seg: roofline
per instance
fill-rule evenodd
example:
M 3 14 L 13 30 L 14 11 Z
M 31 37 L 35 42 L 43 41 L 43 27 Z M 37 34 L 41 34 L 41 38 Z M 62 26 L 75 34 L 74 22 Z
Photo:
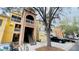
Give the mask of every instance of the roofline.
M 38 15 L 36 13 L 32 12 L 31 12 L 28 10 L 24 8 L 24 10 L 29 12 L 35 15 Z
M 10 18 L 10 16 L 8 16 L 0 14 L 0 16 Z

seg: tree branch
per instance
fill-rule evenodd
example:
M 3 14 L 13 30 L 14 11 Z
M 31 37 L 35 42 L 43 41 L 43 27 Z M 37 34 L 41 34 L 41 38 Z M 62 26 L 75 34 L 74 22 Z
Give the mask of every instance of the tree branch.
M 42 13 L 43 12 L 39 11 L 43 9 L 40 8 L 40 10 L 39 9 L 38 10 L 39 6 L 38 8 L 33 7 L 39 14 L 42 18 L 45 25 L 47 25 L 46 18 L 44 15 L 45 14 L 44 11 L 42 15 Z
M 57 7 L 50 20 L 50 24 L 53 19 L 56 13 L 59 9 L 59 7 Z
M 37 12 L 38 10 L 39 15 L 43 18 L 41 19 L 44 19 L 43 15 L 41 14 L 40 10 L 34 7 L 33 7 Z

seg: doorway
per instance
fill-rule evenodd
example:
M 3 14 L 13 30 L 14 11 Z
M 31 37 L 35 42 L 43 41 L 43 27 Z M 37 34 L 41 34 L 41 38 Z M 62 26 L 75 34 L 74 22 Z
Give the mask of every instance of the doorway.
M 13 35 L 13 39 L 12 42 L 16 42 L 19 41 L 19 34 L 14 33 Z
M 24 39 L 24 43 L 29 43 L 33 41 L 33 28 L 25 27 Z

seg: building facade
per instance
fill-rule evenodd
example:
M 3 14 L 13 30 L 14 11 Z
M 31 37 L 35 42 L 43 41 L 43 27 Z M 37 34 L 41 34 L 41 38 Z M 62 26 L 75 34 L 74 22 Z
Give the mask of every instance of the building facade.
M 36 32 L 35 26 L 35 22 L 36 16 L 35 11 L 31 8 L 26 8 L 28 9 L 24 9 L 22 13 L 14 12 L 12 13 L 10 17 L 7 16 L 5 17 L 1 15 L 0 18 L 0 42 L 4 42 L 5 44 L 5 42 L 9 43 L 14 42 L 19 42 L 19 45 L 22 45 L 24 43 L 31 43 L 35 41 L 36 40 L 36 36 L 35 32 L 36 34 L 35 30 Z
M 21 22 L 22 26 L 21 24 L 21 30 L 20 34 L 19 43 L 21 45 L 24 43 L 33 43 L 34 42 L 36 38 L 34 37 L 36 36 L 35 33 L 35 22 L 36 16 L 35 11 L 31 8 L 26 8 L 28 9 L 24 9 L 22 13 Z
M 59 38 L 63 38 L 64 36 L 64 34 L 60 26 L 59 26 L 57 27 L 56 27 L 52 30 L 54 34 L 54 36 L 55 36 Z
M 15 25 L 13 35 L 12 42 L 16 42 L 19 41 L 20 34 L 21 30 L 21 24 L 22 26 L 21 21 L 21 13 L 13 12 L 11 15 L 11 21 L 13 21 Z

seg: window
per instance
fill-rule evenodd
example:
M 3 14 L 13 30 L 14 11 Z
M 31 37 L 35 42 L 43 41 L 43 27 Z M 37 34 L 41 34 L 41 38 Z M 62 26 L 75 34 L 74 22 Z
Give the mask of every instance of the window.
M 27 15 L 26 18 L 26 22 L 33 23 L 34 23 L 34 19 L 33 16 L 29 15 Z
M 27 14 L 26 19 L 30 20 L 34 20 L 33 16 L 29 15 L 28 16 Z
M 21 17 L 16 16 L 12 15 L 12 20 L 18 22 L 20 22 L 21 21 Z
M 2 24 L 2 20 L 0 18 L 0 27 Z
M 13 37 L 13 42 L 15 42 L 19 41 L 19 36 L 21 35 L 17 34 L 14 34 Z
M 20 31 L 21 25 L 17 24 L 15 24 L 15 31 Z

